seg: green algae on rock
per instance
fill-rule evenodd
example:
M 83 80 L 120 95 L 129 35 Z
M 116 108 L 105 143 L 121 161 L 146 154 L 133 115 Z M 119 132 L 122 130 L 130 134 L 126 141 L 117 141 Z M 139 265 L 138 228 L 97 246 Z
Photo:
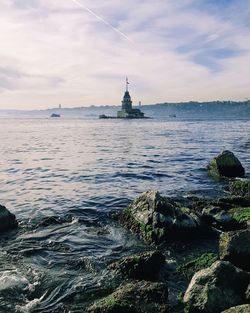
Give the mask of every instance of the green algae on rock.
M 120 220 L 123 225 L 138 235 L 147 243 L 159 244 L 167 240 L 178 240 L 184 238 L 189 238 L 196 235 L 199 231 L 203 230 L 199 216 L 193 213 L 190 209 L 181 207 L 180 205 L 170 198 L 161 196 L 159 192 L 155 191 L 146 191 L 133 201 L 133 202 L 130 206 L 123 210 Z
M 218 260 L 218 255 L 212 252 L 207 252 L 209 253 L 205 253 L 198 257 L 188 262 L 182 264 L 177 267 L 177 272 L 183 274 L 189 281 L 195 273 L 200 270 L 211 266 L 214 262 Z
M 15 215 L 9 212 L 9 210 L 4 206 L 0 205 L 0 233 L 16 228 L 18 225 Z
M 183 300 L 186 305 L 187 305 L 189 313 L 198 313 L 202 312 L 211 313 L 219 313 L 228 308 L 246 303 L 246 291 L 250 282 L 250 273 L 244 272 L 228 262 L 222 261 L 217 261 L 211 265 L 211 266 L 196 273 L 193 277 L 185 293 Z
M 246 230 L 231 232 L 222 233 L 220 237 L 219 246 L 219 255 L 221 260 L 229 261 L 236 266 L 244 270 L 250 271 L 250 230 L 246 228 Z
M 238 159 L 231 151 L 225 150 L 212 160 L 210 162 L 208 166 L 208 171 L 209 175 L 215 178 L 226 177 L 243 177 L 245 174 L 245 170 L 241 163 Z
M 167 313 L 169 312 L 169 308 L 167 304 L 168 294 L 166 284 L 162 283 L 139 281 L 134 281 L 134 282 L 126 284 L 118 288 L 110 295 L 102 299 L 97 301 L 89 307 L 88 312 L 93 313 L 146 313 L 150 312 Z
M 116 262 L 109 265 L 108 268 L 122 274 L 122 276 L 128 277 L 134 279 L 141 279 L 151 281 L 156 281 L 159 277 L 160 273 L 164 266 L 165 262 L 165 256 L 159 251 L 153 251 L 144 253 L 127 257 L 126 257 Z
M 231 182 L 230 181 L 229 188 L 229 192 L 233 195 L 248 198 L 250 198 L 250 180 L 248 179 L 237 179 Z

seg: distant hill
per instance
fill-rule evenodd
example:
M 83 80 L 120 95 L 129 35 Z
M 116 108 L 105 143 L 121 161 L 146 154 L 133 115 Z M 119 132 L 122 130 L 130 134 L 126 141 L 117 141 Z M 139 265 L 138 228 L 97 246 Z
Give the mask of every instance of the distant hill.
M 144 112 L 146 116 L 157 118 L 169 117 L 186 118 L 209 118 L 213 119 L 224 118 L 244 118 L 250 119 L 250 101 L 239 102 L 229 101 L 198 102 L 191 101 L 193 102 L 171 103 L 161 103 L 141 106 L 140 109 Z M 0 117 L 20 117 L 49 118 L 53 113 L 62 115 L 60 117 L 85 118 L 96 118 L 101 114 L 115 116 L 120 107 L 118 106 L 95 106 L 71 108 L 57 108 L 42 110 L 33 110 L 29 111 L 19 110 L 0 110 Z

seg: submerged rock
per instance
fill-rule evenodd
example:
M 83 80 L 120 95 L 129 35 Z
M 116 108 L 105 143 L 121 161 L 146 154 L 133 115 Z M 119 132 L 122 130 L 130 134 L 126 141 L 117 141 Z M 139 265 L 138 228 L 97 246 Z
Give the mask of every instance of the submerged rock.
M 221 234 L 219 244 L 219 255 L 221 260 L 229 261 L 236 266 L 248 271 L 250 271 L 250 229 L 246 230 L 233 232 L 229 232 Z
M 243 305 L 232 307 L 220 313 L 249 313 L 250 311 L 250 304 L 245 304 Z
M 245 170 L 242 165 L 240 161 L 238 159 L 231 151 L 225 150 L 220 154 L 212 160 L 210 162 L 208 166 L 208 171 L 210 175 L 216 178 L 221 177 L 243 177 L 245 174 Z
M 250 282 L 250 274 L 237 268 L 229 262 L 217 261 L 208 268 L 197 272 L 193 277 L 184 296 L 183 300 L 189 309 L 189 313 L 197 313 L 201 312 L 208 313 L 219 313 L 224 310 L 231 307 L 246 303 L 246 292 L 248 285 Z
M 167 289 L 165 284 L 161 283 L 156 283 L 141 281 L 135 281 L 135 282 L 127 284 L 118 288 L 110 295 L 98 301 L 88 308 L 88 312 L 93 313 L 147 313 L 151 312 L 166 313 L 170 312 L 167 303 L 168 294 Z
M 166 197 L 162 197 L 159 192 L 153 191 L 147 191 L 133 201 L 133 203 L 127 208 L 123 210 L 120 220 L 122 224 L 140 236 L 145 242 L 159 244 L 166 240 L 176 240 L 186 238 L 190 238 L 190 236 L 196 235 L 201 229 L 201 225 L 199 217 L 186 208 L 181 208 L 180 205 L 171 199 Z
M 165 262 L 165 256 L 159 251 L 151 251 L 153 252 L 148 252 L 124 258 L 117 262 L 110 264 L 108 268 L 111 270 L 114 270 L 123 275 L 133 279 L 145 280 L 152 281 L 156 281 L 159 277 L 160 273 L 164 266 Z
M 9 210 L 7 210 L 7 208 L 1 205 L 0 206 L 0 233 L 6 231 L 16 228 L 18 225 L 15 215 L 9 212 Z
M 229 191 L 231 194 L 239 197 L 250 198 L 250 180 L 246 179 L 238 179 L 231 182 L 230 181 L 229 187 Z

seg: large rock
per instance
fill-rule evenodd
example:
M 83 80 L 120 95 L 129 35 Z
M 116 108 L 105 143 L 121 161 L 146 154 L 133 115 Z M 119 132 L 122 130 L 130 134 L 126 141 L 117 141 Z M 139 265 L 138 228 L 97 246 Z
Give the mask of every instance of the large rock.
M 3 232 L 16 228 L 18 224 L 16 220 L 15 215 L 9 212 L 4 206 L 0 205 L 0 233 Z
M 221 260 L 229 261 L 236 266 L 248 271 L 250 271 L 250 229 L 245 230 L 232 232 L 222 233 L 220 237 L 219 246 L 219 255 Z
M 241 163 L 235 155 L 231 152 L 227 150 L 225 150 L 211 161 L 210 162 L 208 166 L 208 171 L 210 175 L 216 178 L 221 177 L 242 177 L 245 175 L 245 171 Z
M 165 284 L 161 283 L 155 283 L 142 281 L 136 282 L 129 283 L 117 289 L 110 295 L 96 302 L 91 306 L 89 307 L 88 312 L 93 313 L 147 313 L 151 312 L 166 313 L 170 312 L 167 303 L 168 294 L 167 289 Z
M 111 270 L 114 270 L 123 276 L 135 279 L 152 281 L 156 281 L 159 277 L 160 273 L 164 266 L 165 262 L 165 256 L 159 251 L 154 251 L 152 252 L 148 252 L 124 258 L 117 262 L 110 264 L 108 268 Z
M 135 233 L 139 234 L 142 239 L 148 243 L 160 243 L 166 240 L 177 240 L 183 238 L 190 238 L 190 236 L 195 234 L 202 229 L 199 217 L 188 209 L 180 207 L 181 206 L 171 199 L 166 197 L 162 197 L 159 192 L 153 191 L 147 191 L 133 201 L 133 203 L 127 208 L 123 210 L 121 217 L 121 223 L 131 230 Z
M 250 304 L 246 304 L 242 305 L 230 308 L 222 312 L 223 313 L 249 313 L 250 311 Z
M 184 296 L 183 301 L 188 307 L 190 313 L 197 313 L 201 312 L 208 313 L 219 313 L 228 308 L 246 303 L 246 292 L 250 279 L 250 274 L 237 268 L 229 262 L 221 261 L 217 261 L 208 268 L 197 272 L 193 277 Z

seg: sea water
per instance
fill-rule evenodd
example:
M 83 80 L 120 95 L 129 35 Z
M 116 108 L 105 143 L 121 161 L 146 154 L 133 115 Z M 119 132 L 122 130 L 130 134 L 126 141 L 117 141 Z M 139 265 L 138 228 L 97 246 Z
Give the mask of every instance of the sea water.
M 83 312 L 88 296 L 100 287 L 103 281 L 107 280 L 104 269 L 106 264 L 119 258 L 145 249 L 144 245 L 134 236 L 119 226 L 112 216 L 128 205 L 132 199 L 148 189 L 159 190 L 163 195 L 176 196 L 185 196 L 190 195 L 210 197 L 223 193 L 225 182 L 214 181 L 207 174 L 206 167 L 209 161 L 224 149 L 231 150 L 241 160 L 249 178 L 250 168 L 250 124 L 248 120 L 181 120 L 175 119 L 119 120 L 77 119 L 48 119 L 0 119 L 0 204 L 4 205 L 15 214 L 19 223 L 18 230 L 1 235 L 0 272 L 0 312 L 74 312 Z

